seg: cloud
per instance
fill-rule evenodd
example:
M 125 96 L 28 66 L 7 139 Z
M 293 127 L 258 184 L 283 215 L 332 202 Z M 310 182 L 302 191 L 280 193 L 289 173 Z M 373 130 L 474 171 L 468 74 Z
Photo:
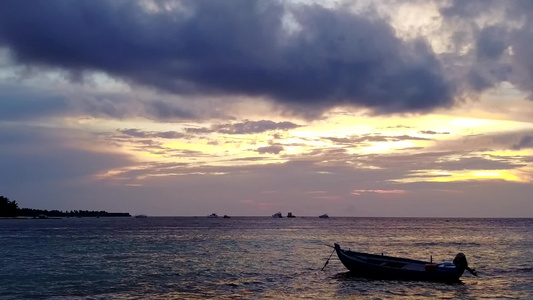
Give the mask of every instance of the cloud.
M 395 169 L 401 169 L 414 171 L 431 170 L 451 171 L 472 170 L 506 170 L 519 168 L 525 166 L 525 163 L 516 163 L 516 158 L 494 157 L 487 158 L 478 156 L 474 153 L 469 154 L 467 151 L 446 151 L 444 152 L 430 152 L 414 154 L 387 154 L 360 156 L 358 160 L 363 161 L 370 165 L 386 170 Z
M 247 120 L 239 123 L 227 124 L 216 124 L 208 128 L 187 128 L 185 129 L 187 133 L 198 133 L 196 134 L 219 132 L 217 133 L 230 134 L 253 134 L 260 133 L 268 131 L 277 130 L 285 130 L 294 129 L 302 126 L 291 122 L 286 121 L 284 122 L 274 122 L 269 120 L 251 121 Z
M 134 117 L 142 117 L 148 119 L 159 121 L 191 120 L 206 117 L 197 112 L 190 106 L 185 108 L 183 104 L 169 100 L 155 99 L 140 99 L 127 93 L 121 94 L 91 93 L 79 91 L 79 95 L 67 95 L 72 104 L 72 111 L 69 113 L 76 114 L 87 115 L 95 117 L 118 119 L 124 119 Z M 150 96 L 150 98 L 161 98 L 156 96 Z
M 245 121 L 240 123 L 230 124 L 223 124 L 215 126 L 217 132 L 221 133 L 232 134 L 249 134 L 260 133 L 268 131 L 277 130 L 287 130 L 297 128 L 301 126 L 288 121 L 282 122 L 275 122 L 267 120 L 262 120 L 260 121 Z
M 119 132 L 129 136 L 140 138 L 150 138 L 157 137 L 155 138 L 174 139 L 181 138 L 185 137 L 185 134 L 174 131 L 158 132 L 150 132 L 137 129 L 123 129 L 121 130 L 116 130 L 119 131 Z
M 219 113 L 207 111 L 201 106 L 194 107 L 189 102 L 187 106 L 175 99 L 167 99 L 163 96 L 150 94 L 147 98 L 132 95 L 141 89 L 132 92 L 112 93 L 77 84 L 67 87 L 53 80 L 49 81 L 43 79 L 43 83 L 37 84 L 24 84 L 24 81 L 0 83 L 0 121 L 20 121 L 42 119 L 51 117 L 80 116 L 88 116 L 97 118 L 116 119 L 124 119 L 134 117 L 140 117 L 153 120 L 167 121 L 188 120 L 217 117 L 226 117 Z M 61 76 L 56 73 L 44 73 L 43 78 L 49 76 Z M 0 73 L 5 70 L 0 69 Z
M 146 105 L 147 110 L 148 114 L 154 116 L 158 120 L 163 120 L 184 119 L 191 119 L 195 118 L 195 114 L 185 109 L 179 107 L 170 103 L 163 101 L 152 101 Z
M 348 137 L 343 138 L 335 137 L 323 137 L 323 139 L 331 141 L 337 144 L 348 145 L 360 144 L 367 145 L 373 142 L 393 142 L 415 140 L 420 140 L 427 141 L 431 139 L 420 137 L 416 137 L 407 135 L 395 136 L 373 135 L 355 135 Z
M 185 130 L 187 133 L 194 134 L 205 134 L 215 132 L 215 130 L 204 127 L 200 128 L 194 128 L 188 127 L 190 128 L 185 128 Z
M 522 137 L 518 143 L 512 146 L 512 149 L 517 150 L 519 150 L 525 148 L 533 148 L 533 136 L 531 135 L 526 135 Z
M 398 38 L 388 21 L 371 14 L 354 14 L 345 9 L 327 9 L 321 6 L 258 1 L 234 2 L 203 1 L 155 2 L 149 8 L 140 1 L 58 1 L 51 3 L 47 1 L 33 1 L 30 5 L 16 1 L 4 1 L 0 3 L 0 45 L 8 49 L 17 64 L 45 68 L 65 70 L 75 75 L 97 70 L 138 85 L 154 87 L 173 94 L 188 95 L 248 96 L 270 99 L 295 113 L 316 115 L 329 108 L 342 105 L 351 105 L 368 107 L 379 113 L 408 112 L 420 112 L 453 105 L 454 84 L 446 79 L 438 59 L 426 42 L 422 38 L 405 41 Z M 184 111 L 169 108 L 166 103 L 153 103 L 153 114 L 163 118 L 187 115 Z
M 494 87 L 503 82 L 509 82 L 532 96 L 533 90 L 533 63 L 530 58 L 533 52 L 533 46 L 529 42 L 533 37 L 533 2 L 516 0 L 510 1 L 480 0 L 463 1 L 455 0 L 442 6 L 440 11 L 445 23 L 459 36 L 467 36 L 467 38 L 453 40 L 465 49 L 472 49 L 465 53 L 455 53 L 454 55 L 460 62 L 457 67 L 465 67 L 464 82 L 468 83 L 468 88 L 478 92 Z
M 420 134 L 422 134 L 435 135 L 440 134 L 449 134 L 449 132 L 439 132 L 428 130 L 422 130 L 424 131 L 419 131 Z
M 272 154 L 278 154 L 285 149 L 281 146 L 273 145 L 271 146 L 260 147 L 256 150 L 258 153 L 265 154 L 267 153 Z
M 508 46 L 508 42 L 506 41 L 507 33 L 505 29 L 501 27 L 495 26 L 490 26 L 482 29 L 479 33 L 476 41 L 476 46 L 475 50 L 477 59 L 484 62 L 492 60 L 496 60 L 500 58 L 504 53 Z
M 500 170 L 513 169 L 525 166 L 525 164 L 520 164 L 514 163 L 512 159 L 507 159 L 503 158 L 497 159 L 488 159 L 480 157 L 465 157 L 455 160 L 450 160 L 443 162 L 436 163 L 434 168 L 448 171 L 465 170 Z

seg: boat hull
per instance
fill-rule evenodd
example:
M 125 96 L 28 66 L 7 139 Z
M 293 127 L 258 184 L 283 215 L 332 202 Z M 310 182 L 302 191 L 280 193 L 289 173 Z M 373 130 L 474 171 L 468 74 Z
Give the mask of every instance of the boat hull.
M 341 249 L 339 245 L 335 243 L 335 249 L 340 260 L 343 264 L 353 275 L 370 278 L 381 279 L 407 280 L 426 281 L 449 282 L 457 282 L 465 270 L 455 267 L 443 267 L 427 262 L 408 259 L 384 256 L 355 252 Z

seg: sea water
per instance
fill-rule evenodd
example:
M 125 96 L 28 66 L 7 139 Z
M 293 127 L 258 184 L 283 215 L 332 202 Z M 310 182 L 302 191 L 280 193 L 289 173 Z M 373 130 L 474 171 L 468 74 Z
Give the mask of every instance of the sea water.
M 442 219 L 402 218 L 330 218 L 306 217 L 274 219 L 269 217 L 234 217 L 229 219 L 200 217 L 149 217 L 145 219 L 125 218 L 74 218 L 35 220 L 0 220 L 0 299 L 291 299 L 295 298 L 322 299 L 533 299 L 533 219 Z M 352 250 L 418 259 L 439 261 L 450 260 L 459 252 L 465 253 L 470 266 L 478 270 L 480 276 L 474 277 L 466 272 L 460 282 L 451 284 L 409 281 L 370 280 L 351 276 L 334 254 L 326 267 L 321 270 L 333 249 L 329 247 L 335 242 Z

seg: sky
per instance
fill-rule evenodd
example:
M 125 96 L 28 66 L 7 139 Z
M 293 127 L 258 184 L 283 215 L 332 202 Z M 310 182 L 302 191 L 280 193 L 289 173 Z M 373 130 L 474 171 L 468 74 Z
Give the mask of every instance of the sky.
M 0 195 L 16 201 L 20 207 L 67 210 L 84 209 L 161 216 L 205 216 L 213 213 L 235 216 L 269 216 L 278 211 L 303 216 L 412 217 L 533 217 L 533 0 L 460 0 L 304 1 L 204 0 L 185 1 L 147 0 L 133 1 L 12 1 L 0 1 Z

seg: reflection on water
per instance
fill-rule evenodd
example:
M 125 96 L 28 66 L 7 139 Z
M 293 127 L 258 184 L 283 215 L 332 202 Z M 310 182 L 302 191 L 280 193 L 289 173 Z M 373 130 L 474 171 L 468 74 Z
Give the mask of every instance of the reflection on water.
M 32 220 L 22 221 L 0 220 L 0 299 L 137 299 L 206 298 L 229 299 L 284 299 L 288 298 L 383 299 L 533 299 L 533 219 L 459 219 L 313 218 L 282 219 L 234 217 L 230 219 L 185 218 L 109 219 L 104 218 L 94 219 Z M 351 276 L 334 255 L 325 270 L 320 271 L 332 250 L 322 244 L 332 245 L 336 241 L 343 247 L 359 251 L 428 260 L 431 255 L 435 261 L 451 260 L 459 252 L 465 253 L 471 266 L 479 271 L 480 277 L 464 275 L 461 282 L 456 284 L 371 280 Z
M 378 280 L 362 278 L 355 276 L 348 272 L 343 272 L 335 275 L 333 278 L 337 279 L 339 283 L 338 296 L 354 299 L 374 299 L 379 298 L 396 299 L 477 299 L 469 294 L 468 287 L 463 281 L 452 283 L 424 282 L 410 281 L 382 280 Z

